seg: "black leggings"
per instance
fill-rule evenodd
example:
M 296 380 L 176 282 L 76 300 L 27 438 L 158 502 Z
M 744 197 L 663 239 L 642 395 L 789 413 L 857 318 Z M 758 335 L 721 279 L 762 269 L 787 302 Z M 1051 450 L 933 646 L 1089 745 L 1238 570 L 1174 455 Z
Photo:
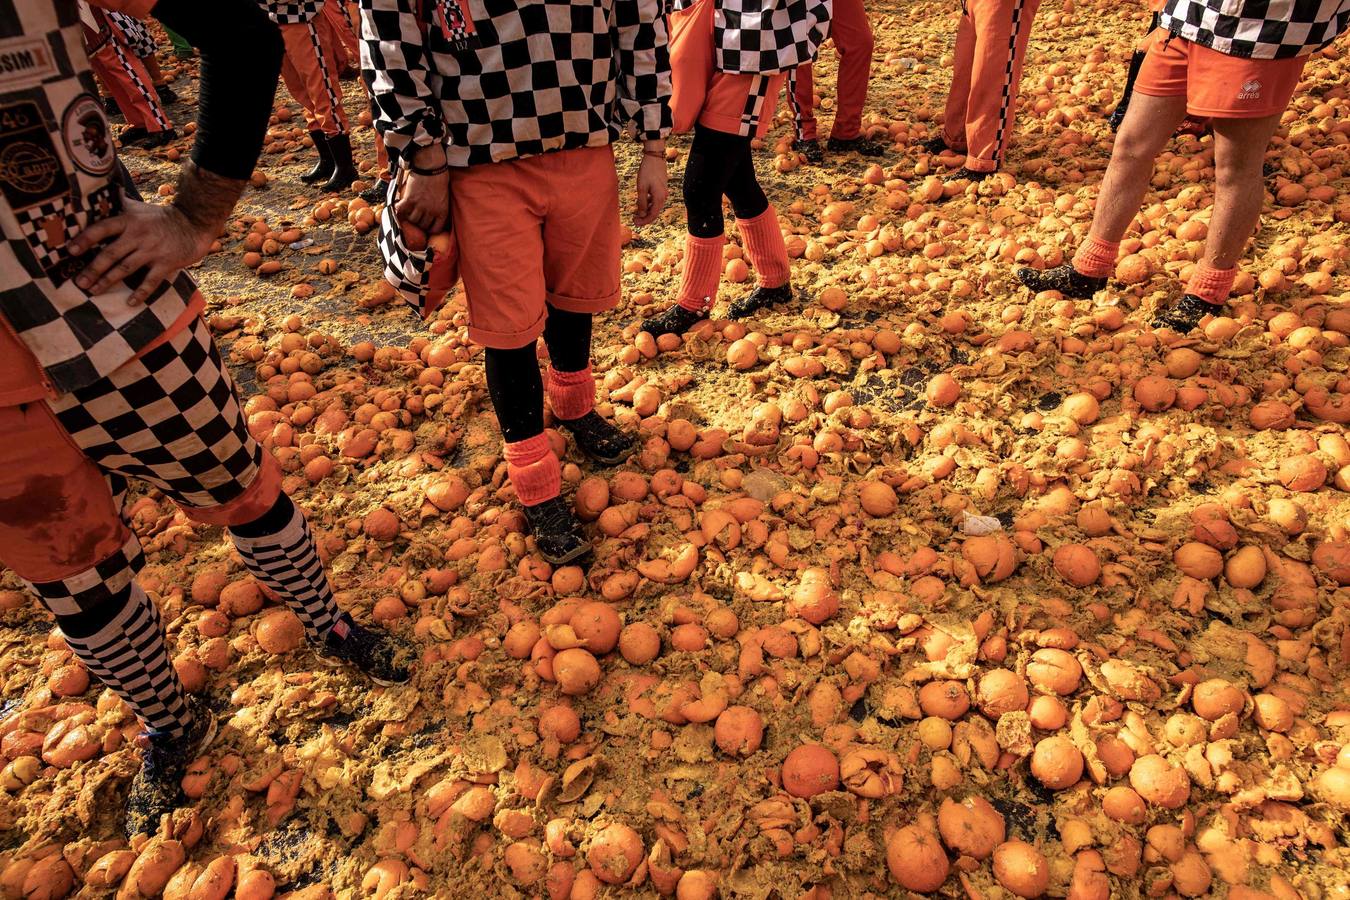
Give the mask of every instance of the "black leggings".
M 544 390 L 535 345 L 532 341 L 525 347 L 506 350 L 487 348 L 485 352 L 485 371 L 489 392 L 505 440 L 511 444 L 543 433 L 543 402 Z M 591 314 L 570 312 L 548 306 L 544 335 L 552 367 L 561 372 L 576 372 L 585 369 L 590 360 L 592 318 Z
M 712 130 L 700 125 L 696 125 L 684 175 L 683 190 L 689 233 L 697 238 L 712 238 L 724 233 L 722 199 L 725 195 L 731 202 L 737 219 L 750 219 L 762 214 L 770 205 L 757 180 L 751 150 L 751 138 Z

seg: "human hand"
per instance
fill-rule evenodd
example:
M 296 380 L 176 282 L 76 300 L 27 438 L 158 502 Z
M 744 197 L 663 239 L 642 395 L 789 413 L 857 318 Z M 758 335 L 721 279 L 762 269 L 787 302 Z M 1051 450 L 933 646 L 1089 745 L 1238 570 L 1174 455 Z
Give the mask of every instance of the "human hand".
M 395 205 L 395 214 L 400 222 L 413 225 L 430 235 L 443 231 L 449 216 L 449 171 L 444 171 L 434 175 L 419 175 L 409 167 L 404 167 L 402 180 Z M 420 149 L 411 162 L 420 169 L 440 169 L 445 163 L 444 148 L 438 144 Z
M 127 306 L 138 306 L 147 301 L 163 283 L 173 278 L 179 271 L 200 261 L 209 250 L 216 237 L 216 229 L 196 226 L 177 206 L 148 204 L 128 197 L 123 199 L 123 211 L 119 215 L 96 222 L 77 235 L 71 246 L 72 253 L 79 256 L 100 245 L 104 245 L 97 255 L 74 280 L 81 289 L 94 296 L 105 293 L 134 273 L 146 269 L 146 275 L 127 298 Z
M 668 171 L 664 156 L 658 157 L 644 151 L 636 181 L 636 197 L 633 224 L 638 227 L 649 224 L 657 218 L 665 206 L 668 195 Z

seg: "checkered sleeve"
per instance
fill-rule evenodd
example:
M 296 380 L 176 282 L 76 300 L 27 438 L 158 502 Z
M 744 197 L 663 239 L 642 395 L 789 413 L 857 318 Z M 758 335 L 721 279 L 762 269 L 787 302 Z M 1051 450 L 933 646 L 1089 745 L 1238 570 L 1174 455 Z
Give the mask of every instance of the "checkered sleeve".
M 654 140 L 666 137 L 672 129 L 672 116 L 669 103 L 671 92 L 671 71 L 668 47 L 667 4 L 664 0 L 615 0 L 614 10 L 617 50 L 618 124 L 622 127 L 631 121 L 636 127 L 638 135 L 642 140 Z
M 375 125 L 391 155 L 401 158 L 416 149 L 445 139 L 445 130 L 439 103 L 430 81 L 432 67 L 420 18 L 422 5 L 418 0 L 360 0 L 362 64 L 370 93 Z

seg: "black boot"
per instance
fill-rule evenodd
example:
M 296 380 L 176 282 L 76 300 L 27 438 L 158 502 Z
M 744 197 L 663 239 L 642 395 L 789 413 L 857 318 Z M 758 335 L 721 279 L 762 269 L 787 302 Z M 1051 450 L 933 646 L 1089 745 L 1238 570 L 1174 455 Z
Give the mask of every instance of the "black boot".
M 692 311 L 676 304 L 661 313 L 644 320 L 641 324 L 641 330 L 649 333 L 658 338 L 666 334 L 682 335 L 688 332 L 698 323 L 707 319 L 707 313 Z
M 923 151 L 933 155 L 938 155 L 951 149 L 941 134 L 931 137 L 920 143 L 920 147 Z
M 170 128 L 166 130 L 151 133 L 141 141 L 141 146 L 151 150 L 162 146 L 177 138 L 177 134 L 175 129 Z
M 387 198 L 389 183 L 386 179 L 379 179 L 375 183 L 360 194 L 361 199 L 372 205 L 385 202 Z
M 327 139 L 332 157 L 334 168 L 331 176 L 323 186 L 324 192 L 338 192 L 346 190 L 358 176 L 354 163 L 349 135 L 343 133 Z
M 1051 290 L 1059 291 L 1066 298 L 1086 299 L 1090 298 L 1106 286 L 1107 277 L 1091 277 L 1078 272 L 1070 263 L 1047 270 L 1040 270 L 1029 268 L 1018 269 L 1016 275 L 1024 285 L 1036 292 Z
M 312 170 L 301 176 L 301 181 L 307 184 L 313 184 L 327 179 L 334 173 L 334 161 L 327 136 L 321 131 L 311 131 L 309 133 L 318 156 L 318 160 Z
M 144 128 L 140 126 L 129 126 L 122 129 L 118 135 L 118 141 L 121 146 L 136 146 L 147 139 L 150 133 Z
M 188 765 L 208 748 L 216 733 L 216 717 L 200 699 L 192 698 L 187 701 L 193 720 L 181 738 L 148 731 L 143 738 L 142 767 L 133 780 L 126 804 L 125 830 L 128 837 L 157 831 L 163 814 L 174 812 L 183 799 L 181 781 Z
M 944 183 L 951 183 L 959 181 L 969 181 L 975 183 L 981 182 L 995 173 L 992 171 L 985 172 L 972 170 L 964 166 L 943 178 Z
M 406 649 L 406 643 L 394 637 L 390 632 L 376 628 L 366 628 L 354 622 L 348 614 L 344 614 L 325 638 L 323 646 L 316 649 L 324 660 L 332 664 L 346 663 L 360 671 L 377 684 L 388 686 L 407 682 L 412 675 L 406 666 L 400 661 L 400 649 Z
M 1176 305 L 1169 309 L 1159 311 L 1152 323 L 1153 328 L 1167 328 L 1181 335 L 1187 334 L 1199 326 L 1202 319 L 1208 315 L 1220 315 L 1225 307 L 1220 304 L 1214 304 L 1194 295 L 1186 294 Z
M 770 288 L 758 287 L 745 297 L 732 302 L 729 307 L 728 317 L 733 320 L 745 318 L 764 308 L 792 301 L 793 293 L 789 283 L 781 286 Z
M 1110 115 L 1108 121 L 1113 132 L 1118 130 L 1126 113 L 1131 100 L 1136 80 L 1145 57 L 1144 53 L 1137 51 L 1132 55 L 1125 84 L 1120 101 Z
M 635 438 L 609 422 L 593 410 L 580 418 L 568 420 L 559 420 L 559 424 L 571 433 L 578 447 L 590 458 L 604 465 L 615 465 L 624 461 L 632 452 L 636 444 Z
M 559 496 L 536 505 L 523 507 L 540 555 L 550 564 L 563 565 L 591 553 L 592 547 L 585 538 L 571 508 Z
M 807 163 L 813 165 L 821 165 L 824 161 L 824 153 L 820 143 L 817 139 L 807 139 L 805 140 L 796 140 L 793 144 L 793 149 L 801 154 L 805 158 Z
M 166 106 L 178 102 L 179 97 L 169 84 L 164 84 L 155 86 L 155 90 L 162 104 Z
M 884 156 L 888 151 L 889 147 L 879 142 L 861 136 L 850 139 L 830 138 L 827 144 L 828 151 L 839 153 L 855 152 L 863 156 L 872 158 Z

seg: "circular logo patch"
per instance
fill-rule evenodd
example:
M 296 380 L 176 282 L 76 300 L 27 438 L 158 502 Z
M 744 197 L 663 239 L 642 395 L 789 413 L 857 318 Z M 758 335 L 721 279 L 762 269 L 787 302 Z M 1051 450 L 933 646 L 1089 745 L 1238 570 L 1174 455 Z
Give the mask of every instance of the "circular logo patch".
M 0 179 L 27 193 L 37 195 L 49 190 L 56 183 L 56 177 L 61 169 L 60 161 L 49 149 L 38 144 L 21 140 L 9 144 L 0 149 Z
M 77 98 L 67 107 L 62 120 L 62 130 L 65 147 L 71 159 L 78 168 L 92 175 L 104 175 L 112 170 L 114 159 L 114 150 L 107 119 L 103 109 L 94 97 L 86 94 Z

